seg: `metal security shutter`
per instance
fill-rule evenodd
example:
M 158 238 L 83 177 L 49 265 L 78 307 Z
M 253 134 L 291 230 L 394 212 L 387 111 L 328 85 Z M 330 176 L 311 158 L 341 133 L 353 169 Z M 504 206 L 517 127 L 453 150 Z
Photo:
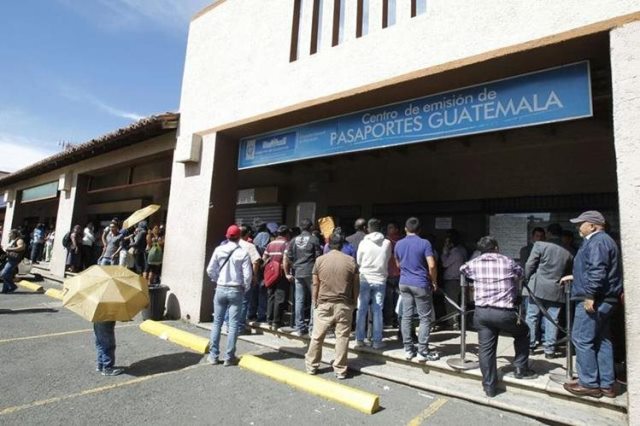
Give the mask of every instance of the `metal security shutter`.
M 236 208 L 235 219 L 236 223 L 240 225 L 243 224 L 253 226 L 254 222 L 258 219 L 263 222 L 269 223 L 270 222 L 274 222 L 279 224 L 283 224 L 284 212 L 284 207 L 280 204 L 275 205 L 257 206 L 240 206 Z

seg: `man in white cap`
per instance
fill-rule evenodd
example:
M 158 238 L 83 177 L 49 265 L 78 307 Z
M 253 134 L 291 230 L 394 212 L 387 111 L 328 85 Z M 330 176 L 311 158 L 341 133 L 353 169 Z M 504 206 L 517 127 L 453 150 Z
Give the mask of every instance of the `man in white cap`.
M 561 282 L 573 280 L 571 298 L 576 301 L 574 322 L 572 330 L 572 340 L 576 349 L 576 358 L 578 366 L 578 381 L 564 384 L 565 390 L 576 395 L 599 398 L 603 396 L 614 398 L 616 394 L 614 387 L 615 380 L 613 348 L 610 338 L 610 319 L 617 305 L 622 289 L 620 253 L 615 241 L 604 232 L 605 219 L 599 211 L 587 211 L 570 221 L 578 225 L 579 233 L 584 240 L 574 259 L 573 274 L 562 278 Z

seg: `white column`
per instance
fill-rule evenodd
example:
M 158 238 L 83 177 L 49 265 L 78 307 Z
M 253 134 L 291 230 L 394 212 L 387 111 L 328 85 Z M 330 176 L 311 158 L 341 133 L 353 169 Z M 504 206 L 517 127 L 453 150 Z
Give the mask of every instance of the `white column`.
M 383 0 L 369 0 L 369 35 L 382 30 L 383 4 Z
M 63 247 L 62 242 L 64 235 L 72 229 L 73 223 L 73 215 L 77 197 L 78 174 L 74 172 L 72 175 L 72 184 L 69 191 L 61 191 L 59 197 L 59 202 L 55 229 L 56 235 L 54 243 L 50 265 L 50 272 L 55 275 L 60 277 L 64 277 L 66 264 L 67 250 Z M 84 228 L 84 224 L 80 225 Z
M 637 51 L 640 44 L 640 22 L 636 21 L 611 31 L 610 36 L 612 80 L 614 139 L 616 153 L 622 250 L 624 275 L 626 340 L 628 389 L 628 402 L 629 424 L 640 424 L 640 351 L 640 312 L 637 308 L 640 298 L 640 251 L 640 145 L 640 67 L 640 56 Z
M 357 0 L 342 0 L 343 6 L 344 17 L 341 17 L 344 27 L 344 32 L 341 43 L 347 42 L 356 38 L 356 30 L 358 18 L 357 11 Z
M 298 59 L 301 59 L 310 55 L 313 14 L 313 0 L 301 0 L 300 21 L 299 26 L 298 49 Z
M 322 0 L 320 12 L 319 32 L 318 51 L 332 47 L 333 29 L 333 24 L 334 0 Z
M 407 21 L 411 19 L 411 0 L 396 0 L 396 24 L 402 24 Z
M 10 199 L 7 201 L 4 220 L 3 226 L 2 239 L 1 243 L 4 247 L 9 241 L 9 232 L 13 226 L 13 220 L 16 207 L 16 196 L 15 189 L 6 188 L 0 192 L 0 197 L 4 198 L 5 194 L 5 190 L 9 192 Z

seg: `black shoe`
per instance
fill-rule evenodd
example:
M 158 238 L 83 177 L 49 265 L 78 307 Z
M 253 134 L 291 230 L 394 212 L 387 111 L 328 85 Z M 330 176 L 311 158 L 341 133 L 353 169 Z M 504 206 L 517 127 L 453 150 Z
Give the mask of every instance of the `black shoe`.
M 514 377 L 517 379 L 532 379 L 537 377 L 537 375 L 534 371 L 527 367 L 523 367 L 525 368 L 516 368 L 514 373 Z
M 545 359 L 555 359 L 556 357 L 555 353 L 545 353 Z
M 105 367 L 101 372 L 103 376 L 115 376 L 119 375 L 124 372 L 124 369 L 122 368 L 111 368 Z
M 484 391 L 487 397 L 492 398 L 496 396 L 496 392 L 495 388 L 484 388 Z
M 529 353 L 530 357 L 531 356 L 535 355 L 535 350 L 534 348 L 530 348 Z

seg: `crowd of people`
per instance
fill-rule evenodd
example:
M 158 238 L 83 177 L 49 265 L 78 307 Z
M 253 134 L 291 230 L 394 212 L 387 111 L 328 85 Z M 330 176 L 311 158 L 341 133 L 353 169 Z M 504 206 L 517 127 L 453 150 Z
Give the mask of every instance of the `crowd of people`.
M 355 329 L 355 349 L 371 345 L 375 349 L 384 349 L 383 328 L 398 325 L 406 359 L 422 362 L 439 360 L 440 354 L 429 346 L 430 333 L 439 316 L 442 327 L 459 329 L 460 274 L 472 285 L 473 325 L 478 333 L 480 366 L 484 391 L 490 397 L 496 396 L 498 379 L 496 361 L 498 336 L 501 332 L 513 335 L 515 351 L 513 376 L 519 380 L 537 376 L 529 367 L 529 357 L 542 342 L 546 358 L 556 357 L 559 313 L 564 299 L 564 285 L 570 285 L 575 312 L 572 340 L 576 348 L 579 379 L 566 385 L 567 391 L 579 395 L 614 397 L 613 348 L 610 336 L 610 319 L 619 304 L 622 288 L 619 247 L 605 231 L 605 219 L 599 212 L 589 211 L 574 219 L 583 242 L 579 250 L 574 250 L 572 238 L 557 224 L 533 230 L 532 245 L 523 248 L 519 261 L 500 254 L 499 242 L 490 236 L 480 238 L 470 260 L 457 232 L 449 229 L 440 253 L 433 246 L 433 238 L 421 238 L 421 221 L 413 216 L 405 221 L 403 237 L 397 224 L 387 224 L 385 236 L 381 220 L 375 219 L 357 219 L 354 234 L 346 236 L 340 226 L 323 235 L 308 218 L 301 221 L 300 228 L 293 229 L 275 224 L 262 224 L 254 236 L 250 227 L 233 225 L 228 228 L 225 239 L 215 250 L 207 267 L 207 273 L 215 286 L 214 313 L 209 360 L 212 364 L 221 364 L 219 344 L 222 325 L 227 322 L 229 330 L 224 365 L 235 364 L 235 344 L 238 334 L 245 332 L 246 321 L 266 322 L 273 330 L 282 327 L 289 294 L 293 292 L 291 312 L 296 336 L 311 334 L 306 359 L 307 372 L 314 375 L 319 367 L 323 342 L 328 333 L 335 333 L 335 358 L 332 366 L 338 379 L 347 378 L 347 350 L 352 330 Z M 439 310 L 434 296 L 440 293 L 447 302 Z M 419 322 L 418 335 L 413 331 L 416 315 Z

